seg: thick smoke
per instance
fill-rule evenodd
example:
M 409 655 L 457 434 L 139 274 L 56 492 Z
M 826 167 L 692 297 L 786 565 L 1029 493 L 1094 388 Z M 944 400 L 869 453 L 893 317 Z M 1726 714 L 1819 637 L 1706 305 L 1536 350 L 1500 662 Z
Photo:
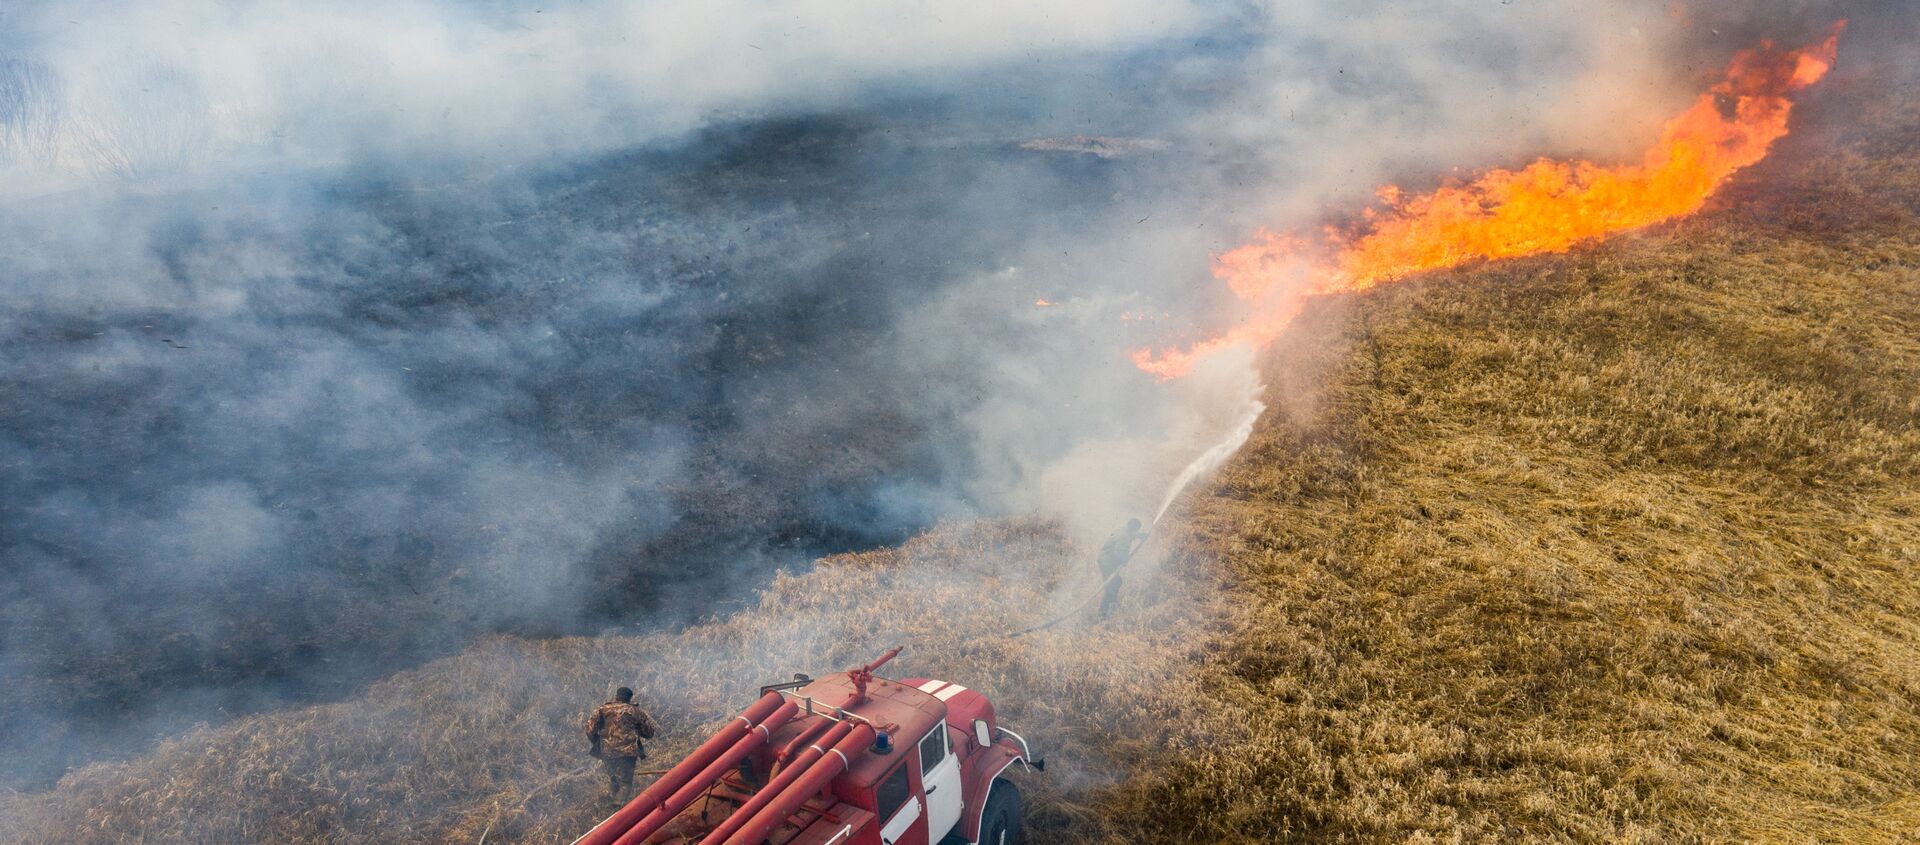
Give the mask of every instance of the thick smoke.
M 30 143 L 22 152 L 76 171 L 146 176 L 253 165 L 330 164 L 367 156 L 451 155 L 508 165 L 532 157 L 592 152 L 695 129 L 731 114 L 830 109 L 980 65 L 1120 46 L 1184 30 L 1196 15 L 1182 4 L 1039 2 L 984 2 L 933 11 L 877 1 L 691 2 L 456 3 L 432 0 L 314 4 L 283 1 L 29 2 L 7 13 L 4 41 L 55 72 L 27 79 L 57 122 L 53 147 Z
M 165 3 L 25 4 L 0 13 L 0 342 L 0 568 L 0 752 L 15 783 L 223 714 L 334 693 L 492 629 L 540 633 L 680 622 L 723 609 L 771 571 L 829 551 L 893 542 L 940 519 L 1018 510 L 1057 517 L 1084 541 L 1130 515 L 1149 515 L 1179 468 L 1236 427 L 1258 384 L 1246 360 L 1195 383 L 1159 386 L 1129 366 L 1123 350 L 1218 319 L 1205 262 L 1259 224 L 1280 225 L 1383 180 L 1541 153 L 1623 150 L 1693 91 L 1669 53 L 1695 27 L 1661 3 L 1432 4 L 1325 11 L 1301 4 L 1204 10 L 1144 3 L 979 3 L 934 10 L 879 3 Z

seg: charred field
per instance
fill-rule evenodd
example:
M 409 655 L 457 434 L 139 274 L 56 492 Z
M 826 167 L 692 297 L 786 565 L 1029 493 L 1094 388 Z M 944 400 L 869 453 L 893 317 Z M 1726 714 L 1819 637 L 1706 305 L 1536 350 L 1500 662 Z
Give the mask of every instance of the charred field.
M 1087 168 L 988 145 L 945 147 L 899 141 L 912 121 L 848 114 L 713 126 L 688 142 L 613 154 L 508 180 L 476 181 L 452 164 L 435 178 L 371 169 L 328 181 L 322 198 L 241 199 L 271 183 L 196 196 L 196 204 L 307 208 L 286 218 L 197 220 L 167 197 L 116 214 L 116 238 L 144 243 L 193 290 L 176 302 L 22 306 L 0 325 L 20 353 L 0 374 L 0 390 L 20 399 L 0 412 L 9 465 L 0 502 L 6 683 L 0 685 L 0 783 L 44 787 L 72 764 L 125 754 L 201 721 L 350 695 L 368 683 L 495 631 L 534 637 L 689 622 L 718 607 L 744 607 L 775 569 L 831 553 L 903 542 L 962 497 L 948 481 L 968 458 L 952 404 L 922 401 L 909 387 L 933 381 L 952 391 L 983 390 L 962 367 L 899 353 L 898 315 L 944 295 L 941 287 L 898 279 L 947 279 L 950 266 L 1003 263 L 1013 244 L 960 198 L 1005 178 L 1035 193 L 1112 189 L 1125 167 Z M 209 287 L 259 284 L 246 255 L 284 253 L 292 264 L 236 312 L 202 314 Z M 44 243 L 41 221 L 80 215 L 89 197 L 57 197 L 0 225 L 8 236 Z M 963 244 L 933 239 L 943 229 L 975 233 Z M 44 269 L 20 281 L 46 281 L 70 270 Z
M 806 573 L 780 575 L 750 609 L 658 634 L 542 639 L 490 636 L 457 655 L 396 674 L 347 701 L 255 715 L 186 733 L 135 759 L 75 769 L 48 791 L 0 796 L 0 838 L 13 842 L 566 842 L 601 814 L 596 776 L 576 747 L 577 718 L 614 683 L 631 682 L 668 731 L 651 758 L 671 761 L 767 681 L 854 664 L 897 642 L 914 671 L 967 679 L 1045 749 L 1051 771 L 1026 781 L 1035 841 L 1104 843 L 1911 842 L 1920 834 L 1920 398 L 1920 111 L 1896 89 L 1857 79 L 1799 116 L 1804 128 L 1692 218 L 1563 254 L 1468 267 L 1317 304 L 1265 359 L 1270 406 L 1246 447 L 1205 487 L 1181 500 L 1157 570 L 1138 580 L 1118 619 L 1008 637 L 1090 586 L 1087 553 L 1048 523 L 1014 520 L 944 524 L 898 548 L 825 558 Z

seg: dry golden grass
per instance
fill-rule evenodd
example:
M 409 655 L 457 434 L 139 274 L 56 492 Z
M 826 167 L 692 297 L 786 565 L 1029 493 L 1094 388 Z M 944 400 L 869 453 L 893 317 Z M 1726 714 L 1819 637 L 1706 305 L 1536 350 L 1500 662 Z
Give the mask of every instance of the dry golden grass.
M 988 522 L 942 528 L 901 548 L 827 559 L 809 574 L 779 577 L 755 609 L 674 633 L 529 642 L 505 637 L 485 640 L 463 654 L 394 676 L 349 702 L 262 715 L 188 734 L 133 762 L 96 765 L 71 774 L 49 793 L 0 798 L 0 841 L 12 843 L 126 842 L 467 843 L 567 843 L 612 808 L 599 799 L 605 784 L 577 732 L 580 718 L 616 684 L 631 684 L 668 732 L 650 746 L 651 762 L 665 767 L 752 699 L 755 687 L 800 671 L 823 672 L 861 664 L 892 643 L 909 646 L 890 670 L 959 679 L 994 696 L 1008 725 L 1031 735 L 1059 773 L 1033 782 L 1034 825 L 1041 829 L 1099 829 L 1065 798 L 1098 789 L 1159 747 L 1156 734 L 1110 737 L 1096 712 L 1135 725 L 1175 716 L 1199 696 L 1186 677 L 1198 658 L 1192 602 L 1178 592 L 1134 599 L 1125 625 L 1067 624 L 1020 639 L 1006 634 L 1055 612 L 1062 596 L 1085 594 L 1094 584 L 1085 550 L 1072 549 L 1044 524 Z
M 1232 625 L 1206 669 L 1208 752 L 1172 758 L 1100 799 L 1107 817 L 1138 840 L 1161 842 L 1920 842 L 1920 334 L 1920 180 L 1886 185 L 1887 174 L 1920 175 L 1911 143 L 1896 161 L 1821 157 L 1780 164 L 1735 195 L 1743 214 L 1720 213 L 1569 256 L 1512 262 L 1426 278 L 1319 311 L 1269 365 L 1281 401 L 1190 518 L 1201 550 L 1224 566 Z M 1751 211 L 1765 200 L 1814 205 L 1794 219 Z M 1920 122 L 1908 111 L 1889 116 L 1895 136 L 1920 139 Z
M 756 609 L 675 633 L 534 642 L 491 638 L 462 655 L 392 677 L 351 702 L 264 715 L 189 734 L 136 761 L 81 769 L 48 793 L 0 798 L 0 842 L 565 843 L 605 811 L 575 733 L 578 716 L 616 683 L 632 683 L 669 730 L 653 762 L 671 761 L 769 680 L 856 664 L 893 642 L 909 645 L 897 670 L 955 678 L 988 692 L 1056 765 L 1028 783 L 1034 841 L 1107 843 L 1920 842 L 1920 310 L 1920 114 L 1896 103 L 1861 132 L 1782 152 L 1698 219 L 1574 254 L 1448 272 L 1317 309 L 1269 360 L 1269 416 L 1212 488 L 1190 499 L 1157 588 L 1144 577 L 1121 619 L 1006 637 L 1088 586 L 1085 554 L 1042 525 L 1015 522 L 946 526 L 900 549 L 830 559 L 810 574 L 779 578 Z

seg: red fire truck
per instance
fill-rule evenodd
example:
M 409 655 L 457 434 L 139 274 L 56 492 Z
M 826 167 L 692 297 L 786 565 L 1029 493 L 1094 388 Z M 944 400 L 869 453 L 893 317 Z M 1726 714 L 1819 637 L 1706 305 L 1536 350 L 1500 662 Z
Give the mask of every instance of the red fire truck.
M 762 688 L 762 697 L 613 815 L 575 841 L 574 845 L 979 845 L 1016 845 L 1022 841 L 1020 793 L 1006 776 L 1012 768 L 1043 770 L 1044 762 L 1033 758 L 1025 738 L 999 725 L 988 697 L 959 684 L 927 678 L 888 680 L 872 674 L 901 650 L 896 647 L 866 666 L 816 679 L 796 675 L 796 680 Z

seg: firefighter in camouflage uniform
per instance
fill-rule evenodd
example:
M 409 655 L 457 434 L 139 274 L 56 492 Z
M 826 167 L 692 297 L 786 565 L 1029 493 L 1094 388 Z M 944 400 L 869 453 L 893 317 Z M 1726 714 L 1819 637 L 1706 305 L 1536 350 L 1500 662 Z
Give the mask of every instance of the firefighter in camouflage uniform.
M 586 720 L 585 731 L 590 741 L 592 755 L 602 760 L 609 777 L 609 798 L 622 801 L 632 791 L 637 760 L 646 757 L 642 740 L 654 737 L 657 727 L 647 713 L 632 703 L 633 691 L 625 686 L 615 691 L 614 699 L 597 707 Z

